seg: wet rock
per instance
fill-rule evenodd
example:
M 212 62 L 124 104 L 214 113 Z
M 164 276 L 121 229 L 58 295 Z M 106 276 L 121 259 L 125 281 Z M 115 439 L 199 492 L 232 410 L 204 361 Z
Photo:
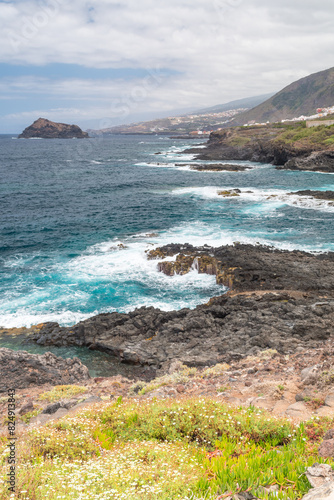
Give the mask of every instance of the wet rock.
M 52 335 L 42 329 L 34 336 L 41 344 L 68 345 L 85 345 L 93 349 L 101 350 L 116 356 L 124 363 L 130 363 L 168 371 L 174 361 L 191 366 L 209 366 L 222 362 L 227 362 L 247 356 L 254 349 L 274 349 L 283 354 L 293 353 L 297 347 L 316 347 L 319 341 L 306 333 L 297 335 L 292 333 L 291 324 L 302 316 L 306 323 L 311 322 L 313 315 L 311 305 L 314 299 L 298 298 L 286 292 L 275 291 L 259 295 L 225 295 L 211 299 L 208 304 L 199 306 L 192 310 L 187 309 L 166 312 L 153 308 L 140 308 L 128 314 L 120 313 L 102 314 L 79 323 L 70 328 L 56 327 Z M 334 306 L 329 306 L 321 320 L 327 325 L 328 336 L 334 320 Z M 255 372 L 258 368 L 248 370 L 250 374 Z
M 334 201 L 334 191 L 320 191 L 306 190 L 302 190 L 304 191 L 291 192 L 290 195 L 294 195 L 312 197 L 320 200 L 333 201 Z
M 191 170 L 202 171 L 214 171 L 212 172 L 222 171 L 237 172 L 242 171 L 249 170 L 249 167 L 243 165 L 233 164 L 221 164 L 216 163 L 214 164 L 193 164 L 189 165 L 183 164 L 176 164 L 176 166 L 189 166 Z
M 286 163 L 278 168 L 281 169 L 299 170 L 306 171 L 334 172 L 334 151 L 317 151 L 311 153 L 311 154 L 289 159 Z
M 143 307 L 128 313 L 110 313 L 100 314 L 70 327 L 62 327 L 54 323 L 45 324 L 31 334 L 30 339 L 42 345 L 71 346 L 84 346 L 106 352 L 127 364 L 144 368 L 155 374 L 159 369 L 167 373 L 174 362 L 200 367 L 238 360 L 260 350 L 272 349 L 281 354 L 292 354 L 306 348 L 313 349 L 323 344 L 333 331 L 334 317 L 334 253 L 312 255 L 298 251 L 280 251 L 268 247 L 237 244 L 215 248 L 205 245 L 196 248 L 189 244 L 172 244 L 148 252 L 148 258 L 159 259 L 159 268 L 168 274 L 183 273 L 195 268 L 200 272 L 216 275 L 216 280 L 231 287 L 230 293 L 213 298 L 206 304 L 200 305 L 193 309 L 166 312 L 153 307 Z M 310 367 L 302 372 L 303 385 L 314 383 L 316 374 L 323 370 Z M 267 369 L 271 369 L 271 364 L 266 363 Z M 169 257 L 176 257 L 172 262 Z
M 224 197 L 235 197 L 240 195 L 241 191 L 242 190 L 237 189 L 234 189 L 230 190 L 221 190 L 217 192 L 218 195 Z

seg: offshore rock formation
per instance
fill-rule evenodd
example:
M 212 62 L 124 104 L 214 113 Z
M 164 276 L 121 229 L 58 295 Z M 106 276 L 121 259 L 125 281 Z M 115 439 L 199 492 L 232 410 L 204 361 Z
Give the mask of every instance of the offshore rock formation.
M 294 195 L 305 196 L 313 197 L 313 198 L 321 200 L 334 201 L 334 191 L 319 191 L 307 190 L 303 190 L 301 191 L 293 192 L 288 194 Z
M 214 163 L 216 164 L 189 164 L 191 165 L 183 164 L 177 164 L 174 166 L 186 166 L 190 168 L 191 170 L 202 171 L 216 172 L 220 171 L 224 171 L 235 172 L 248 170 L 251 168 L 246 166 L 235 164 L 218 164 Z
M 71 125 L 60 123 L 53 122 L 44 118 L 40 118 L 31 125 L 24 130 L 19 136 L 19 138 L 39 138 L 50 139 L 54 138 L 63 139 L 84 138 L 88 138 L 88 134 L 82 131 L 81 128 L 76 125 Z
M 82 364 L 78 358 L 66 359 L 60 358 L 49 352 L 42 355 L 31 354 L 25 351 L 15 351 L 5 348 L 0 348 L 0 366 L 1 370 L 0 379 L 0 393 L 12 388 L 18 389 L 23 388 L 50 383 L 56 385 L 71 384 L 86 379 L 90 379 L 88 368 Z
M 159 269 L 167 274 L 186 273 L 195 264 L 200 272 L 216 275 L 218 282 L 229 286 L 233 290 L 193 309 L 165 312 L 152 307 L 144 307 L 129 313 L 106 313 L 90 318 L 71 327 L 61 327 L 56 323 L 43 324 L 30 338 L 43 345 L 68 345 L 85 346 L 107 352 L 128 364 L 148 366 L 152 369 L 166 371 L 172 362 L 177 360 L 190 366 L 205 366 L 240 358 L 255 353 L 260 349 L 272 348 L 283 354 L 293 353 L 298 348 L 316 348 L 333 333 L 334 315 L 334 254 L 314 256 L 303 252 L 278 251 L 267 247 L 244 245 L 227 246 L 218 248 L 171 244 L 149 253 L 149 258 L 161 259 L 167 256 L 177 255 L 175 262 L 159 262 Z

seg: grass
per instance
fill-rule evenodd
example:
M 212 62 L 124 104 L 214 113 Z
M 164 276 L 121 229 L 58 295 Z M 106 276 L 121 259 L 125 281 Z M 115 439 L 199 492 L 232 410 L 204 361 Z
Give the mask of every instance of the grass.
M 148 383 L 141 381 L 134 383 L 130 388 L 129 395 L 144 395 L 164 386 L 173 386 L 176 384 L 187 384 L 190 380 L 194 380 L 204 378 L 213 378 L 221 375 L 231 367 L 228 364 L 224 363 L 207 368 L 203 371 L 199 371 L 194 367 L 190 367 L 180 364 L 172 374 L 169 374 L 159 377 Z
M 87 391 L 87 388 L 85 387 L 73 385 L 59 385 L 61 386 L 56 386 L 50 391 L 44 393 L 39 396 L 39 400 L 45 400 L 49 402 L 55 402 L 65 398 L 69 398 L 83 393 Z
M 241 147 L 258 143 L 267 143 L 279 148 L 284 147 L 291 150 L 304 150 L 308 151 L 333 149 L 334 143 L 334 126 L 328 126 L 324 125 L 318 127 L 306 128 L 306 121 L 296 122 L 276 123 L 258 126 L 237 127 L 216 132 L 216 136 L 221 137 L 226 146 Z
M 294 129 L 289 129 L 278 135 L 275 141 L 282 144 L 293 145 L 308 147 L 318 146 L 319 147 L 331 147 L 334 143 L 334 126 L 323 126 L 306 128 L 302 125 Z
M 33 410 L 29 412 L 28 412 L 25 414 L 20 416 L 21 421 L 25 422 L 27 425 L 30 421 L 30 420 L 38 415 L 42 412 L 42 410 L 41 408 L 37 408 Z
M 248 491 L 262 499 L 298 500 L 311 488 L 304 471 L 315 462 L 332 463 L 318 457 L 317 450 L 325 432 L 334 426 L 334 418 L 317 417 L 298 426 L 286 419 L 274 417 L 256 407 L 238 408 L 225 405 L 213 398 L 186 397 L 178 400 L 170 399 L 161 401 L 132 399 L 124 401 L 120 398 L 115 403 L 97 403 L 77 414 L 26 432 L 17 441 L 19 460 L 17 498 L 26 500 L 57 499 L 106 500 L 114 499 L 163 500 L 197 498 L 215 499 L 220 495 Z M 4 482 L 6 475 L 6 439 L 0 440 L 0 498 L 9 498 Z M 269 486 L 278 486 L 278 493 L 268 493 Z
M 193 377 L 197 376 L 198 372 L 196 368 L 186 366 L 181 364 L 177 368 L 173 373 L 162 376 L 155 379 L 151 383 L 146 383 L 142 381 L 138 381 L 130 387 L 130 394 L 135 395 L 135 394 L 144 395 L 149 393 L 161 387 L 169 385 L 180 384 L 184 384 L 188 382 Z

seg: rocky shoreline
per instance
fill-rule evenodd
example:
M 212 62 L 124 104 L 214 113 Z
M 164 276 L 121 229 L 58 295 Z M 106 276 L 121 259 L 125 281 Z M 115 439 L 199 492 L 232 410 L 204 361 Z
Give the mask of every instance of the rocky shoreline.
M 129 367 L 129 376 L 134 373 L 132 369 L 141 367 L 149 378 L 167 372 L 173 362 L 178 361 L 188 366 L 203 367 L 240 359 L 266 349 L 274 349 L 282 355 L 292 354 L 301 349 L 317 349 L 332 336 L 334 321 L 334 253 L 314 255 L 305 252 L 277 250 L 271 247 L 238 244 L 216 248 L 207 246 L 195 247 L 188 245 L 171 244 L 149 251 L 148 258 L 157 260 L 157 269 L 173 278 L 173 274 L 185 274 L 195 268 L 201 273 L 215 275 L 218 284 L 230 288 L 228 292 L 192 309 L 165 312 L 153 307 L 143 307 L 129 313 L 110 313 L 100 314 L 70 327 L 62 327 L 55 323 L 42 324 L 27 331 L 30 340 L 44 346 L 81 346 L 106 352 Z
M 226 129 L 211 133 L 207 146 L 199 154 L 198 149 L 194 148 L 187 149 L 184 153 L 196 155 L 196 160 L 215 161 L 248 161 L 273 164 L 278 169 L 334 173 L 334 153 L 333 146 L 326 146 L 319 142 L 305 139 L 304 141 L 290 140 L 284 136 L 281 128 L 273 124 L 268 126 L 256 127 L 238 127 Z

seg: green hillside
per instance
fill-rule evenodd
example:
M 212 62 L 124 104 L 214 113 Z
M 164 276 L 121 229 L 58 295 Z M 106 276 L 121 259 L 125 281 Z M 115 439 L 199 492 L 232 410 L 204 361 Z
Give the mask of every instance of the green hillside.
M 301 116 L 308 116 L 316 113 L 316 108 L 329 107 L 334 106 L 334 68 L 333 68 L 310 75 L 292 83 L 263 103 L 237 116 L 232 122 L 236 125 L 242 125 L 254 120 L 259 123 L 270 122 L 275 122 Z

